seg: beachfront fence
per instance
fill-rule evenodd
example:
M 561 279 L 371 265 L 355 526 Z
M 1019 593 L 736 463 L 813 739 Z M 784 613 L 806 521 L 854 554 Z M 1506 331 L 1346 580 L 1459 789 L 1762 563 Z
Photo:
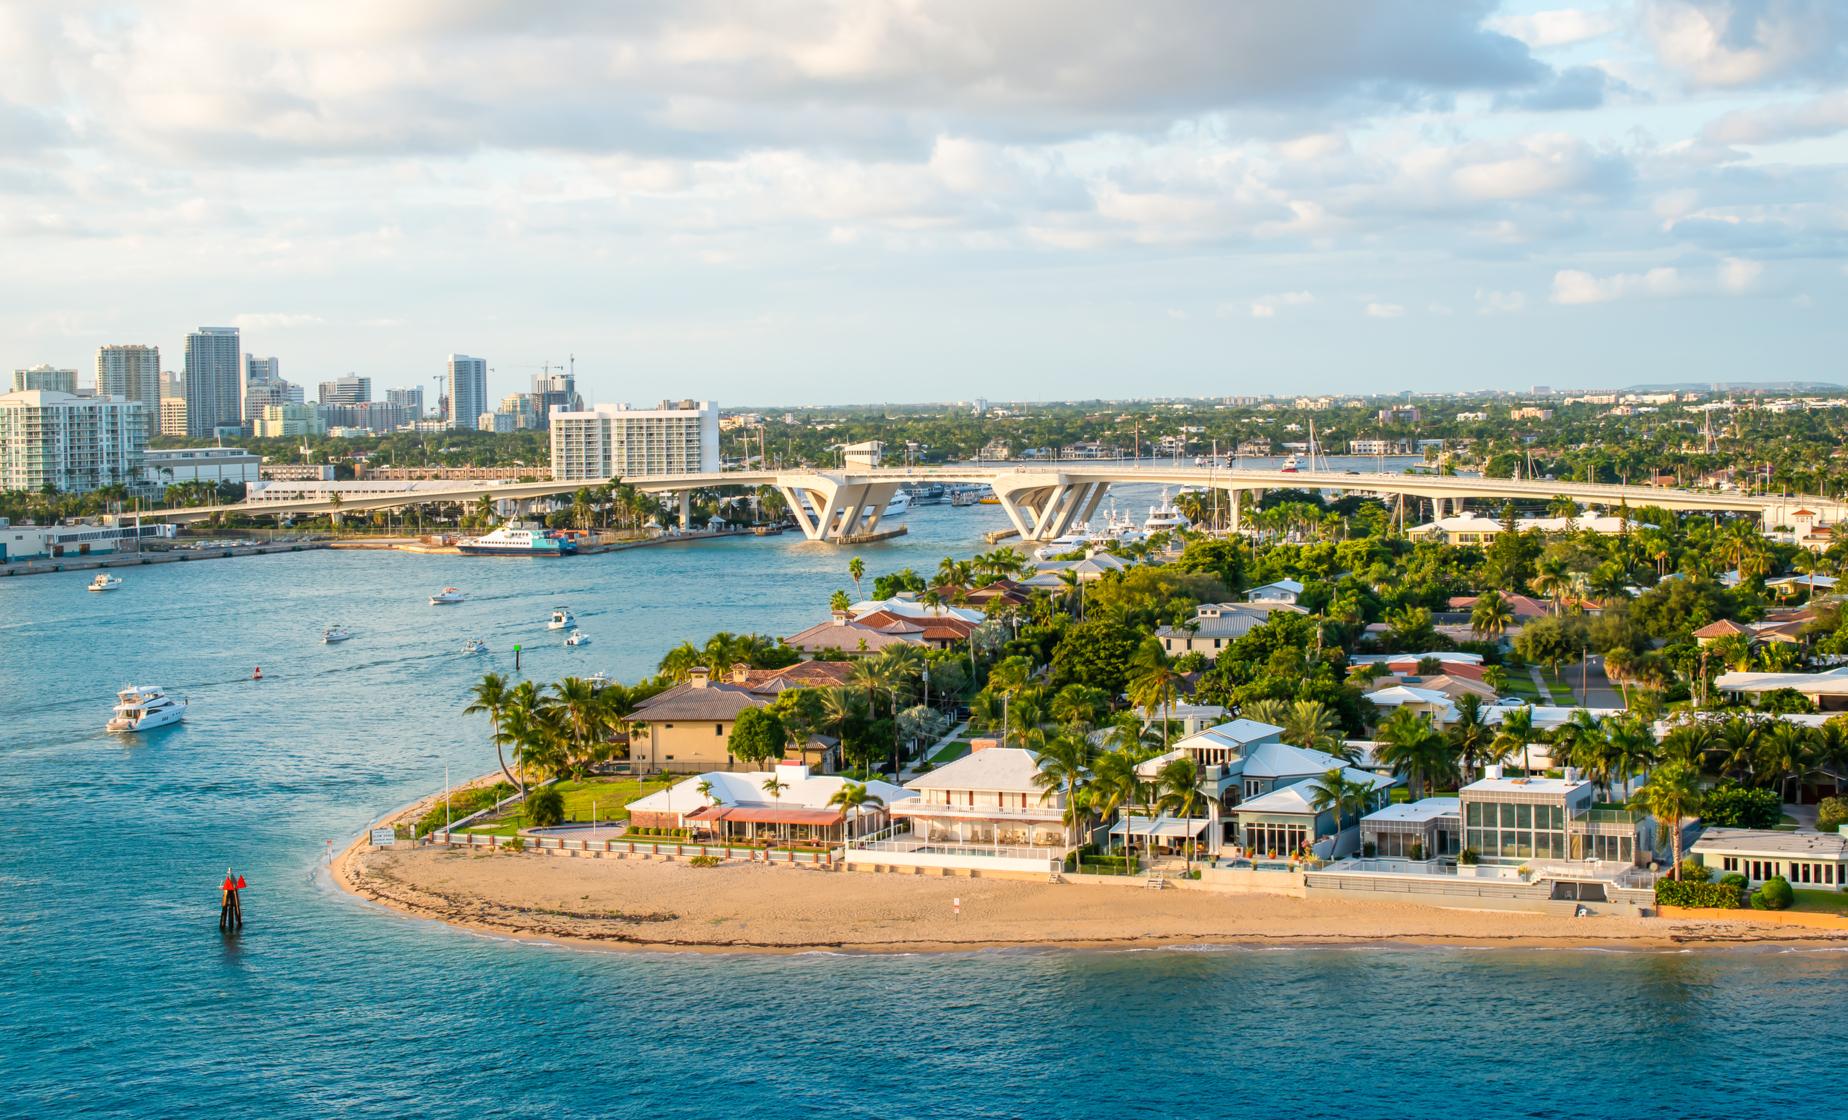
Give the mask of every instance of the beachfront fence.
M 783 849 L 671 840 L 611 838 L 597 839 L 550 835 L 526 835 L 521 838 L 526 850 L 581 853 L 595 857 L 637 855 L 648 857 L 686 858 L 701 856 L 778 864 L 804 865 L 832 868 L 839 862 L 835 850 L 813 850 Z M 508 846 L 509 838 L 483 834 L 438 831 L 430 834 L 429 842 L 451 846 L 497 850 Z

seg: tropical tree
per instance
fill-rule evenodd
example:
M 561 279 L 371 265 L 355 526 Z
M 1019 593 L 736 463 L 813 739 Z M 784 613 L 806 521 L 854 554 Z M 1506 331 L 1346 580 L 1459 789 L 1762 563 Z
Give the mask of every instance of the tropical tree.
M 1368 809 L 1374 796 L 1374 788 L 1370 782 L 1348 778 L 1344 767 L 1335 766 L 1310 782 L 1310 808 L 1318 814 L 1325 811 L 1330 812 L 1334 819 L 1334 835 L 1331 840 L 1330 857 L 1335 857 L 1345 820 L 1351 816 L 1357 817 Z M 1313 852 L 1314 840 L 1312 836 L 1310 848 Z
M 1813 772 L 1812 753 L 1812 733 L 1810 729 L 1785 720 L 1777 720 L 1759 736 L 1755 762 L 1756 771 L 1765 778 L 1774 781 L 1784 801 L 1794 800 L 1795 794 L 1790 786 L 1798 785 Z
M 1167 749 L 1169 738 L 1169 723 L 1175 696 L 1183 677 L 1165 656 L 1155 638 L 1150 638 L 1138 649 L 1126 691 L 1130 703 L 1141 709 L 1150 719 L 1160 719 L 1163 749 Z
M 882 807 L 886 804 L 883 799 L 869 790 L 867 784 L 848 781 L 843 783 L 827 801 L 827 805 L 840 808 L 851 816 L 850 826 L 842 840 L 858 831 L 856 827 L 864 809 L 868 807 Z
M 1673 760 L 1663 764 L 1652 773 L 1647 783 L 1630 798 L 1631 808 L 1652 815 L 1669 834 L 1673 856 L 1671 875 L 1678 880 L 1681 875 L 1681 843 L 1683 822 L 1700 814 L 1703 797 L 1699 772 L 1693 765 L 1681 760 Z
M 1498 727 L 1494 746 L 1500 757 L 1508 757 L 1518 752 L 1522 758 L 1522 768 L 1525 773 L 1532 773 L 1529 747 L 1535 736 L 1533 713 L 1531 708 L 1524 705 L 1517 708 L 1503 710 Z
M 1083 795 L 1090 778 L 1090 768 L 1097 752 L 1085 737 L 1074 735 L 1059 735 L 1044 745 L 1037 759 L 1038 771 L 1033 780 L 1043 791 L 1041 801 L 1049 799 L 1056 790 L 1064 793 L 1063 819 L 1067 830 L 1068 845 L 1076 847 L 1079 842 L 1076 833 L 1088 815 L 1088 799 Z
M 1375 730 L 1379 744 L 1376 753 L 1379 760 L 1407 778 L 1413 798 L 1418 800 L 1431 788 L 1455 778 L 1455 759 L 1449 745 L 1425 716 L 1405 708 L 1399 708 Z
M 774 773 L 761 783 L 761 788 L 773 797 L 773 803 L 780 806 L 780 794 L 789 787 L 789 783 L 783 780 Z
M 1124 853 L 1127 858 L 1133 850 L 1133 836 L 1130 826 L 1129 807 L 1147 799 L 1137 769 L 1138 761 L 1131 754 L 1120 751 L 1111 751 L 1099 755 L 1092 769 L 1090 792 L 1092 809 L 1106 822 L 1113 813 L 1121 812 L 1124 828 Z
M 1471 610 L 1470 625 L 1472 633 L 1479 637 L 1499 640 L 1514 622 L 1513 610 L 1499 591 L 1491 590 L 1479 596 Z
M 1456 715 L 1443 733 L 1455 753 L 1465 779 L 1469 781 L 1478 766 L 1485 760 L 1495 736 L 1494 730 L 1486 721 L 1483 714 L 1481 698 L 1473 693 L 1466 693 L 1455 703 Z
M 1350 751 L 1345 742 L 1339 715 L 1323 701 L 1312 699 L 1300 699 L 1291 703 L 1283 714 L 1284 741 L 1330 754 L 1346 757 Z
M 510 782 L 524 794 L 524 787 L 508 767 L 504 751 L 505 742 L 501 733 L 501 721 L 511 699 L 506 677 L 499 673 L 489 672 L 470 690 L 470 702 L 464 709 L 464 714 L 486 713 L 490 720 L 492 741 L 495 746 L 500 767 Z
M 863 598 L 862 587 L 862 581 L 865 574 L 865 564 L 862 558 L 855 555 L 850 561 L 848 567 L 849 574 L 854 584 L 856 598 Z
M 1199 787 L 1199 775 L 1193 757 L 1179 757 L 1165 764 L 1158 773 L 1155 784 L 1157 792 L 1156 810 L 1190 823 L 1201 813 L 1204 803 Z M 1187 870 L 1191 873 L 1194 839 L 1190 829 L 1184 849 Z

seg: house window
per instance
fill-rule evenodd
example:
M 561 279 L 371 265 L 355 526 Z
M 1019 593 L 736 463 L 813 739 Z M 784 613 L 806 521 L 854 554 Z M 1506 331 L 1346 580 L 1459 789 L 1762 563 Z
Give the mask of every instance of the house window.
M 724 725 L 721 723 L 715 723 L 714 728 L 715 732 L 715 736 L 722 736 L 724 733 Z

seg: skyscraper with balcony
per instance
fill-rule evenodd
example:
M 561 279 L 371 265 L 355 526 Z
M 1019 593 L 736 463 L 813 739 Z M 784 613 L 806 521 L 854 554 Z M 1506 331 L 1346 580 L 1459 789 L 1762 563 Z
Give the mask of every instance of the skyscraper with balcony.
M 41 390 L 69 394 L 77 394 L 77 369 L 54 368 L 46 363 L 34 367 L 13 370 L 11 391 Z
M 99 395 L 113 396 L 140 402 L 149 437 L 159 433 L 161 402 L 160 352 L 157 346 L 130 344 L 100 346 L 96 360 L 96 384 Z
M 487 369 L 485 360 L 460 354 L 451 354 L 448 360 L 448 410 L 445 418 L 452 429 L 475 430 L 481 412 L 488 411 L 486 401 L 486 381 Z
M 82 493 L 108 485 L 133 483 L 140 475 L 148 430 L 141 401 L 104 396 L 78 396 L 49 390 L 23 390 L 0 395 L 0 490 L 38 491 L 48 486 L 56 490 Z
M 718 409 L 715 402 L 685 400 L 677 402 L 664 401 L 655 409 L 633 409 L 625 405 L 600 404 L 588 411 L 556 412 L 552 415 L 550 445 L 554 480 L 605 480 L 615 477 L 653 476 L 720 471 Z
M 242 401 L 242 359 L 239 330 L 233 327 L 202 327 L 187 336 L 184 373 L 187 431 L 188 437 L 210 439 L 224 428 L 242 430 L 244 419 Z

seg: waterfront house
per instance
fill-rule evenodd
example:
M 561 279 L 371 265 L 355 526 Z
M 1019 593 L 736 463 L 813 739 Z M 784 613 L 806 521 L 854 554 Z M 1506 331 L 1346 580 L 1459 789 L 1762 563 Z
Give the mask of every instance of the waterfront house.
M 972 753 L 906 782 L 906 788 L 917 795 L 892 805 L 893 824 L 888 834 L 876 833 L 849 846 L 846 855 L 848 865 L 866 868 L 944 868 L 978 872 L 1037 872 L 1042 876 L 1061 863 L 1074 844 L 1064 822 L 1064 790 L 1043 788 L 1036 780 L 1040 772 L 1037 752 L 1021 748 L 987 746 L 988 740 L 977 740 Z
M 1316 774 L 1318 778 L 1328 770 L 1339 766 L 1346 781 L 1367 785 L 1372 790 L 1365 809 L 1337 819 L 1332 809 L 1315 807 L 1317 779 L 1305 778 L 1239 802 L 1232 812 L 1239 844 L 1252 856 L 1284 856 L 1307 850 L 1325 858 L 1338 858 L 1358 848 L 1357 837 L 1349 833 L 1363 813 L 1384 804 L 1395 779 L 1342 765 L 1334 759 L 1334 765 Z
M 1275 602 L 1295 605 L 1303 594 L 1304 584 L 1297 580 L 1286 578 L 1255 587 L 1247 591 L 1246 596 L 1248 602 Z
M 1171 657 L 1196 652 L 1212 658 L 1228 644 L 1267 622 L 1274 612 L 1307 613 L 1292 603 L 1269 601 L 1250 603 L 1229 602 L 1200 604 L 1193 618 L 1179 626 L 1161 625 L 1154 632 L 1165 653 Z
M 1366 815 L 1360 820 L 1360 840 L 1363 850 L 1372 845 L 1370 858 L 1399 859 L 1415 861 L 1454 858 L 1459 851 L 1462 833 L 1459 797 L 1453 796 L 1433 796 L 1414 802 L 1391 804 Z
M 926 645 L 926 629 L 922 624 L 906 620 L 883 618 L 876 624 L 863 623 L 851 618 L 846 611 L 835 611 L 829 620 L 785 637 L 785 644 L 808 655 L 832 653 L 848 656 L 869 656 L 895 646 L 909 645 L 921 647 Z
M 1848 890 L 1848 836 L 1840 832 L 1829 833 L 1735 828 L 1707 828 L 1689 850 L 1689 856 L 1719 874 L 1734 872 L 1743 874 L 1754 889 L 1771 877 L 1782 876 L 1796 887 L 1839 891 Z
M 784 762 L 772 772 L 713 771 L 699 774 L 629 804 L 629 823 L 637 829 L 678 830 L 715 841 L 756 842 L 772 837 L 782 842 L 834 844 L 886 828 L 891 806 L 916 796 L 913 792 L 877 779 L 866 783 L 867 790 L 881 803 L 864 805 L 856 816 L 829 802 L 849 780 L 838 776 L 817 775 L 800 763 Z M 774 793 L 763 786 L 772 776 L 784 785 Z
M 1402 708 L 1416 712 L 1436 722 L 1446 721 L 1453 715 L 1455 710 L 1452 697 L 1440 691 L 1403 684 L 1396 684 L 1365 694 L 1364 698 L 1385 712 Z
M 1848 665 L 1816 673 L 1786 672 L 1729 672 L 1718 675 L 1714 683 L 1719 691 L 1728 695 L 1754 697 L 1786 689 L 1799 693 L 1822 711 L 1848 711 Z
M 733 681 L 717 681 L 702 667 L 693 668 L 690 679 L 639 703 L 630 717 L 634 724 L 629 751 L 631 765 L 644 772 L 695 772 L 739 769 L 739 764 L 730 751 L 730 735 L 740 712 L 769 705 L 786 687 L 823 687 L 838 682 L 835 670 L 817 670 L 791 666 L 786 669 L 735 673 Z M 789 746 L 787 756 L 823 772 L 838 766 L 838 743 L 830 737 L 813 735 L 801 743 Z
M 1488 776 L 1459 790 L 1463 827 L 1463 845 L 1488 867 L 1516 867 L 1537 860 L 1628 864 L 1646 862 L 1651 852 L 1648 822 L 1625 807 L 1597 805 L 1595 785 L 1567 767 L 1564 777 L 1502 777 L 1499 767 L 1490 766 Z

